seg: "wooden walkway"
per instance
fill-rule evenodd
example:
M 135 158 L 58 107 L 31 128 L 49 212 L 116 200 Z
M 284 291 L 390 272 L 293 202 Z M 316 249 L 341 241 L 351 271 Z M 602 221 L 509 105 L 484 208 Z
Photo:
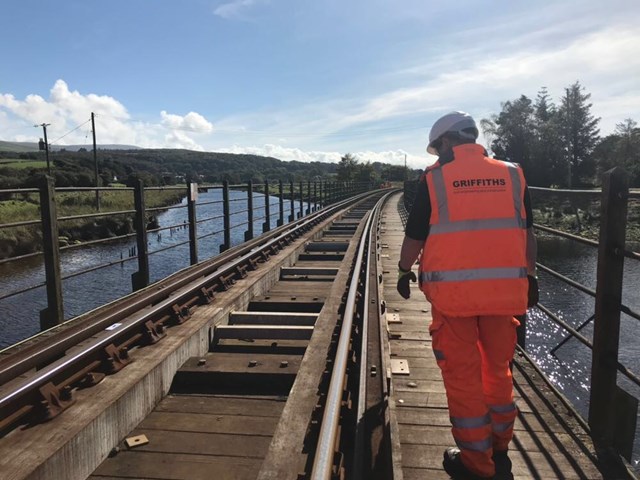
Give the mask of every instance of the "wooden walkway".
M 442 459 L 445 448 L 456 445 L 451 434 L 444 386 L 431 347 L 428 326 L 431 321 L 430 305 L 416 284 L 412 284 L 411 299 L 405 300 L 396 292 L 397 268 L 401 244 L 404 236 L 402 223 L 398 211 L 399 193 L 387 203 L 384 211 L 381 237 L 384 295 L 387 305 L 387 322 L 390 342 L 391 360 L 406 360 L 410 374 L 400 373 L 392 375 L 392 416 L 397 422 L 395 445 L 401 450 L 395 454 L 398 463 L 393 480 L 425 480 L 449 478 L 442 468 Z M 517 357 L 513 369 L 515 384 L 516 403 L 519 411 L 509 455 L 513 464 L 512 473 L 517 480 L 588 479 L 621 478 L 602 474 L 597 467 L 593 446 L 588 436 L 525 360 Z

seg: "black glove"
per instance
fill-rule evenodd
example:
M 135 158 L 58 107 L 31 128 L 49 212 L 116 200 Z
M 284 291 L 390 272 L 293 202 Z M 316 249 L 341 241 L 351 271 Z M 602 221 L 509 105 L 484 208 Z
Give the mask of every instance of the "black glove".
M 538 282 L 536 277 L 531 275 L 527 275 L 528 283 L 528 300 L 527 307 L 530 308 L 534 306 L 538 303 L 539 299 L 539 291 Z
M 401 296 L 405 299 L 410 299 L 410 282 L 416 282 L 417 280 L 415 273 L 411 271 L 404 271 L 399 267 L 398 273 L 397 290 Z

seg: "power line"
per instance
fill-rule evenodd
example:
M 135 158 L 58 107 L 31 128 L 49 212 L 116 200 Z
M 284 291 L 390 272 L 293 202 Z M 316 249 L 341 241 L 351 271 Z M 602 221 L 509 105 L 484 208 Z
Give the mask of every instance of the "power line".
M 64 138 L 70 134 L 77 130 L 91 121 L 91 119 L 88 119 L 88 120 L 81 124 L 77 126 L 60 137 L 50 143 L 52 145 L 56 144 L 58 141 Z

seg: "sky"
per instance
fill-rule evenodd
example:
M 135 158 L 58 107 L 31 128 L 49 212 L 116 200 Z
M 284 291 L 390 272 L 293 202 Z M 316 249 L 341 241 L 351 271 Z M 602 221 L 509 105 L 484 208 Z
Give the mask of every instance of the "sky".
M 267 155 L 286 160 L 337 161 L 346 153 L 355 154 L 359 160 L 404 164 L 420 169 L 436 159 L 425 152 L 430 127 L 437 118 L 453 110 L 464 110 L 479 120 L 500 112 L 501 103 L 525 95 L 534 99 L 542 86 L 558 104 L 566 88 L 578 80 L 591 95 L 592 113 L 600 119 L 601 136 L 614 132 L 616 124 L 629 117 L 640 123 L 640 0 L 564 0 L 531 2 L 518 0 L 458 0 L 454 2 L 415 0 L 111 0 L 107 2 L 27 0 L 4 0 L 0 33 L 0 140 L 36 142 L 43 134 L 37 124 L 46 123 L 49 142 L 56 145 L 91 144 L 90 112 L 95 112 L 98 144 L 122 144 L 153 148 L 173 148 Z

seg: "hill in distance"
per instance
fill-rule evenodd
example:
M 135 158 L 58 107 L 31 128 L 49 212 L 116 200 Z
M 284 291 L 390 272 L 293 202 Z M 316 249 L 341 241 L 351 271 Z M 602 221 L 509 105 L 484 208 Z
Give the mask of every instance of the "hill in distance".
M 14 152 L 18 153 L 23 152 L 34 152 L 39 151 L 38 144 L 37 142 L 13 142 L 0 140 L 0 152 Z M 88 150 L 92 150 L 92 145 L 50 145 L 50 151 L 78 151 L 82 148 Z M 100 150 L 132 150 L 139 149 L 139 147 L 127 145 L 111 144 L 100 144 L 96 146 Z

